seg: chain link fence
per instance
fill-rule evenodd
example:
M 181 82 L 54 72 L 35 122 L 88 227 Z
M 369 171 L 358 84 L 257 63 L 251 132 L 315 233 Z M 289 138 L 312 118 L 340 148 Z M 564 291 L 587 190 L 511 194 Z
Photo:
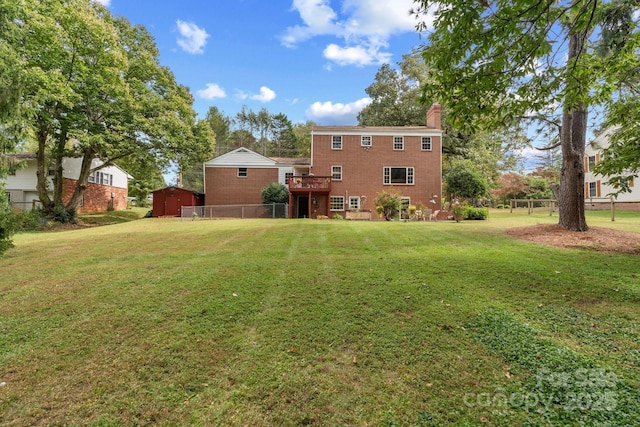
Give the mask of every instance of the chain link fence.
M 279 204 L 238 205 L 215 206 L 211 205 L 207 206 L 183 206 L 181 210 L 181 219 L 199 220 L 200 219 L 238 219 L 261 218 L 288 218 L 288 204 Z

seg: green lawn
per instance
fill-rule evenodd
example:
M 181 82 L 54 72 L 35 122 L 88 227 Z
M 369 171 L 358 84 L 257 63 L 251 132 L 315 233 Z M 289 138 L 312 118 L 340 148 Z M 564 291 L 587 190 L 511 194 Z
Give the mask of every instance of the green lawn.
M 492 211 L 488 221 L 410 223 L 295 220 L 250 220 L 184 221 L 168 219 L 141 219 L 108 226 L 52 233 L 18 234 L 14 247 L 0 261 L 0 425 L 16 426 L 39 425 L 216 425 L 229 426 L 312 425 L 404 426 L 479 425 L 640 425 L 640 257 L 558 249 L 512 239 L 503 232 L 508 227 L 558 221 L 544 212 L 533 214 Z M 640 213 L 619 212 L 613 224 L 606 212 L 588 212 L 588 224 L 640 232 Z

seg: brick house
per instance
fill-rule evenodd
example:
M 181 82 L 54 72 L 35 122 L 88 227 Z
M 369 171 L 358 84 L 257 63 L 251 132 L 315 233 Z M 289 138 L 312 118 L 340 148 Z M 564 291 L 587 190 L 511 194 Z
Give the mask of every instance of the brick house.
M 268 158 L 244 147 L 240 147 L 230 152 L 223 154 L 204 163 L 204 182 L 205 204 L 209 206 L 242 205 L 262 204 L 261 190 L 275 181 L 287 186 L 288 177 L 298 174 L 308 173 L 309 165 L 309 159 Z
M 586 207 L 592 209 L 610 209 L 610 197 L 607 195 L 616 191 L 612 186 L 607 184 L 608 178 L 594 173 L 593 169 L 600 161 L 603 150 L 609 146 L 609 136 L 613 129 L 607 129 L 592 141 L 587 144 L 585 148 L 584 164 L 585 176 L 584 190 Z M 640 211 L 640 187 L 634 185 L 634 181 L 632 178 L 629 184 L 631 192 L 619 194 L 615 200 L 617 209 L 633 210 Z
M 92 173 L 89 178 L 83 197 L 77 209 L 78 213 L 100 212 L 105 211 L 112 207 L 116 210 L 126 209 L 128 193 L 128 180 L 132 178 L 129 174 L 116 165 L 104 167 Z M 5 191 L 8 195 L 10 203 L 14 208 L 21 210 L 29 210 L 39 206 L 40 202 L 37 190 L 36 157 L 34 153 L 22 153 L 12 156 L 17 160 L 24 161 L 25 167 L 17 169 L 4 180 Z M 62 164 L 63 168 L 63 199 L 65 203 L 69 201 L 75 188 L 79 175 L 82 158 L 63 158 Z M 101 166 L 102 162 L 95 158 L 92 163 L 92 169 Z M 49 184 L 52 189 L 52 183 L 49 177 Z
M 309 176 L 294 176 L 290 181 L 290 217 L 300 217 L 339 214 L 348 217 L 355 213 L 362 218 L 364 212 L 371 212 L 370 217 L 376 218 L 374 202 L 378 193 L 384 190 L 401 193 L 404 206 L 415 205 L 428 209 L 439 210 L 442 184 L 442 149 L 441 108 L 439 104 L 434 104 L 427 113 L 426 126 L 395 127 L 341 126 L 313 126 L 312 131 L 312 156 Z
M 348 217 L 356 214 L 376 218 L 374 201 L 378 193 L 384 190 L 400 192 L 405 205 L 421 205 L 426 209 L 439 209 L 442 190 L 442 150 L 441 107 L 435 103 L 426 114 L 426 126 L 388 127 L 344 126 L 313 126 L 312 131 L 311 159 L 293 159 L 269 158 L 258 154 L 246 148 L 239 148 L 204 163 L 205 189 L 205 205 L 220 205 L 261 204 L 261 190 L 274 181 L 289 186 L 289 218 L 316 218 L 320 215 L 330 216 L 336 213 Z

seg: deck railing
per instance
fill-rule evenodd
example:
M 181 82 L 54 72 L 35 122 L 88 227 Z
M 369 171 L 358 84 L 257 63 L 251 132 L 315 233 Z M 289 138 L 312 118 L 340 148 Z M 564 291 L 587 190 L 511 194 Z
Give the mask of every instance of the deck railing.
M 319 190 L 330 191 L 331 187 L 331 177 L 325 176 L 294 176 L 289 178 L 289 191 L 298 191 Z

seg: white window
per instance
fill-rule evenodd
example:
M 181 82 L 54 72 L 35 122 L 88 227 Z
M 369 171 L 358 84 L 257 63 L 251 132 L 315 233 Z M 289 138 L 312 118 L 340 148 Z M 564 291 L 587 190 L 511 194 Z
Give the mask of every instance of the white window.
M 432 149 L 431 138 L 432 137 L 422 137 L 421 140 L 421 149 L 424 151 L 429 151 Z
M 341 150 L 342 148 L 342 136 L 332 136 L 332 149 L 335 150 Z
M 584 172 L 594 171 L 593 170 L 596 164 L 596 157 L 595 155 L 593 156 L 589 156 L 588 159 L 588 170 Z
M 589 197 L 597 197 L 597 183 L 595 182 L 589 182 Z
M 332 180 L 339 181 L 343 180 L 342 179 L 342 166 L 333 166 L 331 167 L 332 173 Z
M 286 185 L 289 185 L 290 181 L 290 180 L 293 176 L 293 172 L 286 172 L 285 175 L 285 179 Z
M 330 210 L 333 211 L 340 211 L 344 210 L 344 197 L 342 196 L 331 196 L 330 199 Z
M 393 150 L 404 150 L 404 137 L 398 136 L 397 136 L 393 138 Z
M 349 209 L 354 210 L 360 209 L 360 203 L 361 201 L 359 196 L 350 196 L 349 199 Z
M 371 147 L 372 145 L 372 137 L 370 136 L 362 136 L 361 139 L 361 146 L 366 147 Z
M 414 167 L 383 167 L 383 183 L 389 185 L 395 184 L 414 185 Z
M 108 186 L 113 186 L 113 175 L 111 174 L 105 173 L 98 171 L 95 172 L 90 174 L 88 178 L 88 182 Z
M 238 168 L 237 177 L 247 177 L 248 175 L 248 169 L 246 168 Z

